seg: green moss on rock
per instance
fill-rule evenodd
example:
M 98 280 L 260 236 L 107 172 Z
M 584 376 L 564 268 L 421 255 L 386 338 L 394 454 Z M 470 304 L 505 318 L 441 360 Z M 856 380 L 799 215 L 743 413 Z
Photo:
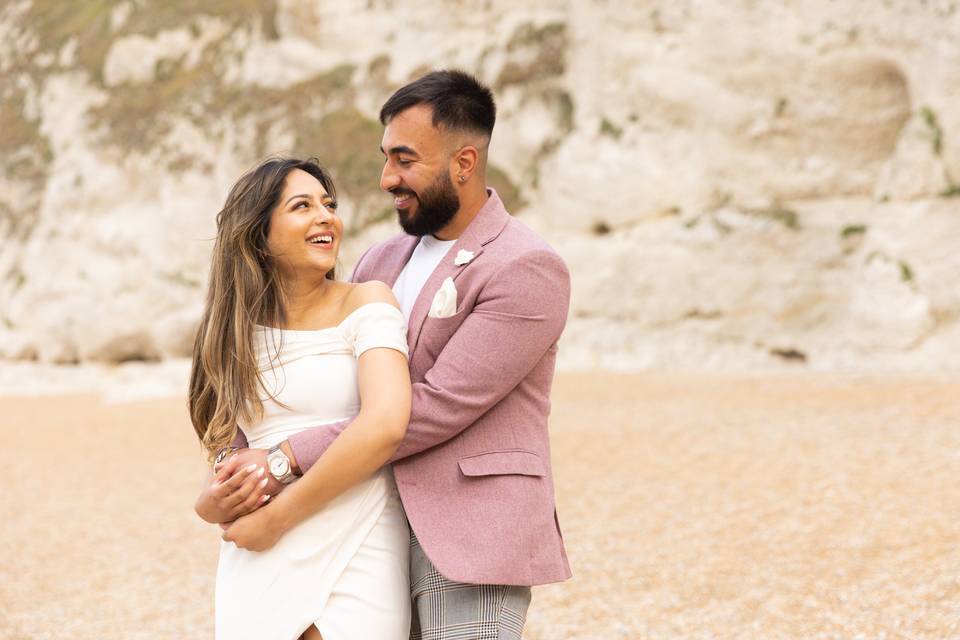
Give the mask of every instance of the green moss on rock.
M 23 238 L 28 235 L 35 219 L 35 212 L 40 203 L 53 155 L 49 142 L 39 129 L 39 121 L 29 119 L 24 115 L 25 99 L 23 92 L 8 87 L 8 91 L 0 96 L 0 172 L 5 180 L 22 184 L 27 187 L 24 198 L 16 202 L 5 202 L 0 199 L 0 216 L 9 220 L 9 233 L 14 237 Z M 13 215 L 13 207 L 18 211 L 18 215 Z
M 122 3 L 118 0 L 85 0 L 81 2 L 66 2 L 62 0 L 33 0 L 23 22 L 38 38 L 41 51 L 58 52 L 60 48 L 73 38 L 77 39 L 77 66 L 86 70 L 98 85 L 103 85 L 103 66 L 111 46 L 116 39 L 135 34 L 151 36 L 163 31 L 187 27 L 196 32 L 196 19 L 203 16 L 219 18 L 236 27 L 258 19 L 263 32 L 269 37 L 275 37 L 276 0 L 205 0 L 198 2 L 191 0 L 165 0 L 161 2 L 130 3 L 131 10 L 125 21 L 114 32 L 111 28 L 111 14 Z
M 568 47 L 566 23 L 553 22 L 537 28 L 532 23 L 525 23 L 516 29 L 507 45 L 508 54 L 526 49 L 534 49 L 533 57 L 518 56 L 525 59 L 512 59 L 505 63 L 495 83 L 498 88 L 552 78 L 563 74 L 566 69 L 566 55 Z
M 744 212 L 750 215 L 771 220 L 781 224 L 788 229 L 792 231 L 797 231 L 801 229 L 799 217 L 796 211 L 774 201 L 769 207 L 744 209 Z
M 275 0 L 203 0 L 199 2 L 195 0 L 164 0 L 160 2 L 150 2 L 135 7 L 119 32 L 125 34 L 134 33 L 152 35 L 162 31 L 180 28 L 191 23 L 200 16 L 216 17 L 234 25 L 249 23 L 252 18 L 259 18 L 262 28 L 268 36 L 275 32 L 276 4 Z
M 72 38 L 77 38 L 77 65 L 88 71 L 94 79 L 101 83 L 103 65 L 112 43 L 110 24 L 110 14 L 118 3 L 114 0 L 87 0 L 83 2 L 65 2 L 61 0 L 33 0 L 27 13 L 24 18 L 24 24 L 37 35 L 41 51 L 57 52 Z
M 840 236 L 844 239 L 857 237 L 861 237 L 867 233 L 867 226 L 863 224 L 851 224 L 843 227 L 840 232 Z
M 24 95 L 18 91 L 14 91 L 7 95 L 0 96 L 0 132 L 0 153 L 7 154 L 14 153 L 24 147 L 33 146 L 41 139 L 37 121 L 28 120 L 24 115 Z
M 337 187 L 355 198 L 379 194 L 378 184 L 382 165 L 379 149 L 382 133 L 380 123 L 365 117 L 353 107 L 335 110 L 312 122 L 300 120 L 295 128 L 297 136 L 295 151 L 301 155 L 317 156 L 323 164 L 329 167 L 334 176 Z
M 126 150 L 145 151 L 155 146 L 169 133 L 174 118 L 195 115 L 193 120 L 202 122 L 216 114 L 205 110 L 211 106 L 210 97 L 215 94 L 219 85 L 219 64 L 208 54 L 196 66 L 185 69 L 181 63 L 165 66 L 152 83 L 139 85 L 124 85 L 111 89 L 106 103 L 91 110 L 92 124 L 104 134 L 104 143 Z

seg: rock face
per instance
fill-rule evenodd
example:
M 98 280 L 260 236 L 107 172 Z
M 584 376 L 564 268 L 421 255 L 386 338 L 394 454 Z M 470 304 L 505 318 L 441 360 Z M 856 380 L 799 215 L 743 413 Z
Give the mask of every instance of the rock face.
M 53 362 L 154 360 L 188 355 L 202 304 L 215 215 L 234 179 L 267 153 L 317 155 L 335 174 L 349 237 L 342 259 L 346 272 L 363 249 L 397 230 L 388 198 L 379 193 L 379 106 L 397 87 L 432 68 L 460 66 L 492 85 L 500 106 L 488 176 L 520 218 L 548 238 L 572 267 L 574 298 L 560 364 L 578 368 L 744 368 L 797 365 L 824 369 L 960 369 L 960 77 L 960 1 L 837 3 L 828 0 L 726 3 L 659 1 L 616 6 L 603 0 L 514 3 L 492 0 L 479 7 L 436 2 L 411 3 L 302 0 L 223 3 L 84 3 L 14 0 L 0 11 L 0 358 Z

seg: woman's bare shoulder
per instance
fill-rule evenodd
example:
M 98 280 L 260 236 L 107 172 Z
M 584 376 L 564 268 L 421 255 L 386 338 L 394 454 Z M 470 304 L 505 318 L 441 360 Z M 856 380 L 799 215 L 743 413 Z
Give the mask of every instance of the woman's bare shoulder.
M 344 299 L 344 311 L 349 314 L 364 305 L 379 302 L 387 303 L 399 309 L 399 305 L 391 289 L 386 283 L 376 280 L 372 280 L 361 283 L 355 283 L 350 285 L 350 289 Z

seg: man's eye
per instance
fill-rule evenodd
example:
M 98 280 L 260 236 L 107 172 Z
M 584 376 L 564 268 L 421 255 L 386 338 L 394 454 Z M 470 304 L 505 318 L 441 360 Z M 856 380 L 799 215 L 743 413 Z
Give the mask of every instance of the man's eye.
M 408 159 L 404 159 L 400 158 L 402 159 L 398 159 L 398 164 L 401 166 L 409 166 L 412 162 L 412 161 Z

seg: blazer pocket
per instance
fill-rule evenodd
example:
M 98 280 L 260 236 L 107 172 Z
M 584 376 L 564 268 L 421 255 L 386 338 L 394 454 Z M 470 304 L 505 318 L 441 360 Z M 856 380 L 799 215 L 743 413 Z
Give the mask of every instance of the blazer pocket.
M 462 309 L 453 315 L 445 318 L 437 318 L 427 317 L 422 327 L 417 348 L 423 348 L 433 363 L 452 336 L 463 322 L 467 314 L 466 309 Z
M 535 452 L 523 450 L 498 450 L 465 457 L 459 460 L 459 466 L 462 473 L 466 476 L 473 477 L 495 475 L 509 475 L 546 476 L 546 469 L 543 461 Z

